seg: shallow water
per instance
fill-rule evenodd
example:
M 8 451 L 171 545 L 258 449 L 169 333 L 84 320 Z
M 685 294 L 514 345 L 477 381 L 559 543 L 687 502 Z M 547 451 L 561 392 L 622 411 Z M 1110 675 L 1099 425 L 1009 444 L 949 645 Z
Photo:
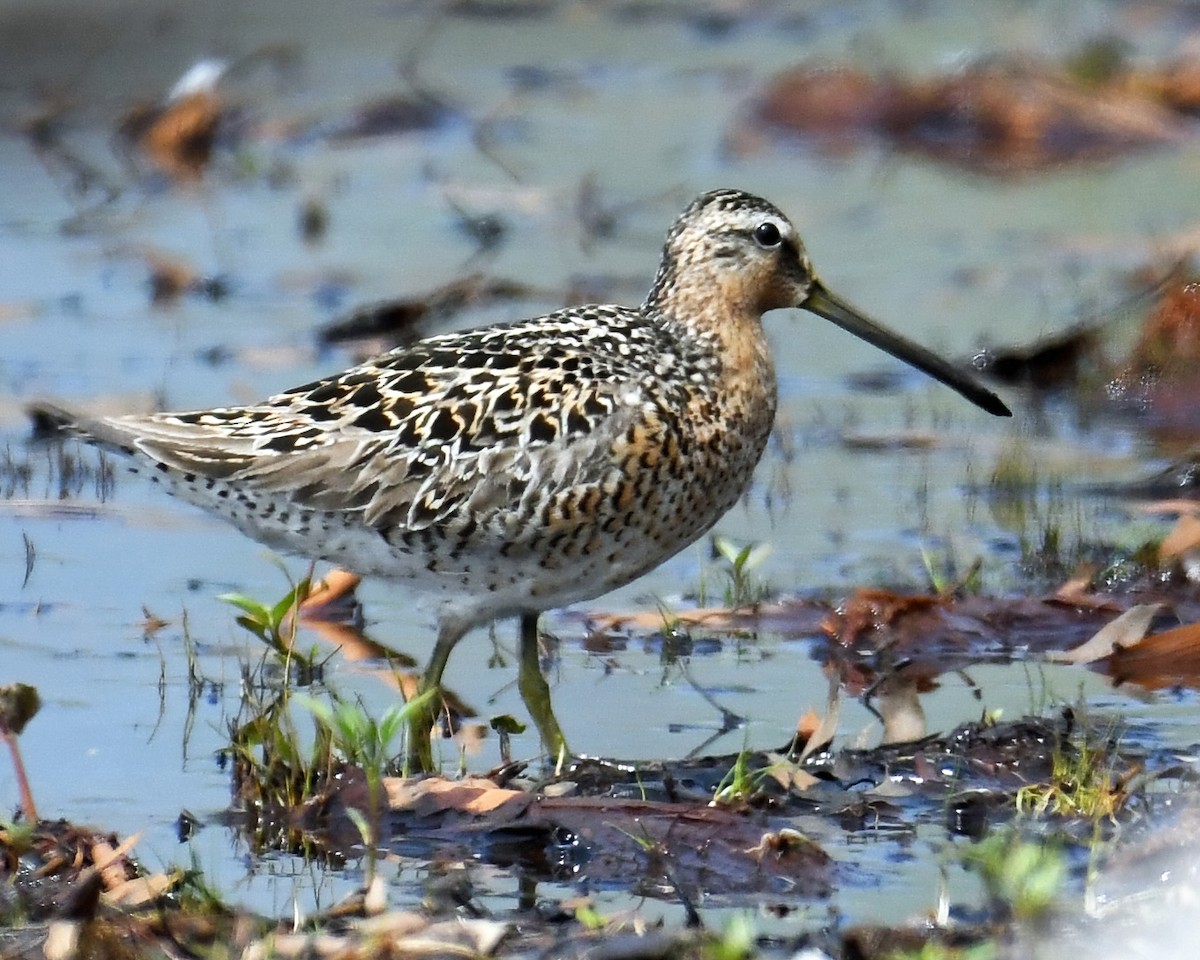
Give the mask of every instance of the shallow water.
M 255 861 L 215 824 L 180 848 L 172 826 L 183 808 L 209 823 L 228 803 L 228 776 L 214 761 L 238 698 L 241 665 L 261 655 L 215 596 L 232 589 L 265 599 L 282 595 L 286 581 L 257 544 L 121 475 L 102 501 L 91 484 L 61 505 L 41 452 L 26 453 L 22 403 L 40 395 L 119 408 L 147 399 L 178 409 L 250 400 L 348 365 L 344 352 L 315 350 L 311 331 L 344 308 L 376 298 L 421 292 L 478 264 L 447 203 L 504 216 L 510 234 L 488 271 L 555 291 L 576 274 L 612 275 L 640 292 L 652 277 L 664 231 L 687 198 L 713 185 L 740 185 L 770 197 L 797 220 L 825 281 L 882 320 L 953 356 L 1030 340 L 1122 302 L 1121 271 L 1145 264 L 1172 234 L 1194 225 L 1195 152 L 1170 149 L 1096 167 L 1000 183 L 876 151 L 838 158 L 769 142 L 734 152 L 730 140 L 752 92 L 776 69 L 814 58 L 927 70 L 1006 50 L 1053 56 L 1099 31 L 1127 32 L 1141 51 L 1161 50 L 1178 26 L 1166 11 L 1131 24 L 1116 4 L 993 3 L 979 21 L 955 3 L 846 6 L 747 19 L 719 37 L 701 31 L 670 4 L 644 19 L 574 3 L 531 18 L 431 17 L 432 5 L 217 4 L 91 4 L 10 4 L 3 13 L 0 154 L 0 424 L 13 459 L 33 458 L 33 485 L 0 505 L 8 595 L 0 600 L 0 680 L 35 683 L 46 705 L 21 741 L 43 813 L 144 834 L 138 851 L 151 864 L 197 861 L 221 890 L 257 909 L 283 913 L 295 896 L 308 908 L 351 886 L 355 876 L 327 876 L 286 856 Z M 721 533 L 774 546 L 763 574 L 781 593 L 837 592 L 859 584 L 926 585 L 922 547 L 966 563 L 982 555 L 986 590 L 1016 589 L 1020 537 L 976 492 L 1006 453 L 1021 449 L 1068 485 L 1147 471 L 1154 451 L 1120 426 L 1083 430 L 1061 415 L 1035 419 L 1020 394 L 1006 392 L 1016 418 L 998 422 L 808 315 L 777 314 L 768 321 L 780 368 L 780 430 L 747 500 L 718 525 Z M 640 638 L 605 656 L 585 652 L 580 618 L 555 614 L 547 622 L 564 643 L 550 678 L 564 727 L 577 750 L 634 759 L 784 743 L 802 710 L 823 704 L 826 686 L 810 643 L 765 635 L 695 647 L 686 673 L 749 725 L 706 745 L 721 720 L 674 663 Z M 219 157 L 205 184 L 182 188 L 133 179 L 112 148 L 112 128 L 130 103 L 159 97 L 198 56 L 238 57 L 274 42 L 291 46 L 293 60 L 258 66 L 229 84 L 257 134 Z M 1009 716 L 1079 696 L 1146 720 L 1151 738 L 1182 745 L 1200 739 L 1190 694 L 1130 700 L 1090 673 L 1020 666 L 972 670 L 974 687 L 951 676 L 923 703 L 933 730 L 1000 709 Z M 462 111 L 445 129 L 334 145 L 325 133 L 367 99 L 404 89 L 395 65 L 417 46 L 420 80 Z M 899 856 L 893 841 L 880 841 L 878 887 L 846 883 L 834 903 L 849 918 L 896 920 L 931 906 L 928 858 Z M 73 198 L 54 162 L 40 163 L 20 131 L 51 94 L 63 96 L 62 142 L 122 189 L 114 203 L 94 208 L 95 193 Z M 457 649 L 448 680 L 483 715 L 522 713 L 513 666 L 486 668 L 493 646 L 482 630 Z M 719 588 L 720 577 L 697 547 L 589 610 L 686 605 L 702 579 Z M 360 591 L 371 636 L 421 661 L 434 632 L 399 586 L 367 582 Z M 143 251 L 153 247 L 227 279 L 231 294 L 216 303 L 191 295 L 165 307 L 150 304 Z M 583 247 L 573 206 L 582 177 L 592 175 L 610 202 L 627 207 L 612 238 Z M 1070 523 L 1091 536 L 1133 537 L 1137 524 L 1090 498 L 1067 506 Z M 335 658 L 327 682 L 381 712 L 394 696 L 369 673 Z M 908 429 L 937 435 L 931 449 L 854 451 L 845 434 L 889 436 Z M 328 207 L 331 228 L 320 245 L 306 246 L 295 229 L 300 205 L 312 196 Z M 870 713 L 848 706 L 838 735 L 849 742 L 878 735 Z M 497 306 L 462 317 L 464 325 L 524 315 L 553 302 Z M 884 369 L 898 378 L 888 393 L 862 393 L 848 377 Z M 513 178 L 473 145 L 469 123 L 483 124 Z M 188 645 L 206 682 L 198 699 L 188 696 Z M 0 772 L 0 802 L 11 809 L 17 794 L 8 772 Z M 498 758 L 492 741 L 469 764 L 487 770 Z M 170 624 L 145 637 L 143 607 Z M 37 553 L 26 584 L 24 534 Z M 495 897 L 512 896 L 509 877 L 496 877 Z M 498 642 L 512 650 L 512 625 L 499 625 Z M 407 867 L 395 898 L 414 896 Z M 525 734 L 514 752 L 533 755 L 537 742 Z M 517 85 L 536 68 L 545 84 Z

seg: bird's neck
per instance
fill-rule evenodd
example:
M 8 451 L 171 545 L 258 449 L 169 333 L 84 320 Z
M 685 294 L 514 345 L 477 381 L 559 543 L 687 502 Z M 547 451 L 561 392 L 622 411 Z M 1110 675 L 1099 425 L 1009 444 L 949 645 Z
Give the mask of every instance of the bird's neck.
M 759 310 L 744 298 L 729 295 L 732 291 L 722 291 L 722 295 L 705 295 L 697 288 L 666 288 L 662 296 L 651 295 L 643 308 L 672 332 L 680 342 L 711 356 L 714 374 L 711 385 L 724 401 L 750 408 L 774 410 L 776 387 L 775 369 Z

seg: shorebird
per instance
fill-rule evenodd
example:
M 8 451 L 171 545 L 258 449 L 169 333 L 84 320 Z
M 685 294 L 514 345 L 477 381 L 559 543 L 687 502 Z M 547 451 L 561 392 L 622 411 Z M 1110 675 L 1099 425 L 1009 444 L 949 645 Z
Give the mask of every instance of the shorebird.
M 131 467 L 269 546 L 404 583 L 434 601 L 440 626 L 421 689 L 439 689 L 451 650 L 468 630 L 503 616 L 520 617 L 519 688 L 552 756 L 567 750 L 538 661 L 537 617 L 542 611 L 597 597 L 644 574 L 699 538 L 743 495 L 768 440 L 777 406 L 776 375 L 761 317 L 769 310 L 798 307 L 825 318 L 951 387 L 992 415 L 1012 415 L 1000 399 L 946 360 L 869 319 L 830 291 L 818 278 L 794 226 L 774 204 L 742 191 L 724 189 L 702 194 L 685 209 L 668 232 L 655 281 L 641 306 L 592 305 L 572 307 L 531 319 L 432 337 L 251 405 L 190 412 L 91 418 L 45 403 L 35 410 L 86 441 L 130 459 Z M 410 724 L 409 757 L 422 771 L 433 768 L 430 735 L 438 707 L 417 711 Z

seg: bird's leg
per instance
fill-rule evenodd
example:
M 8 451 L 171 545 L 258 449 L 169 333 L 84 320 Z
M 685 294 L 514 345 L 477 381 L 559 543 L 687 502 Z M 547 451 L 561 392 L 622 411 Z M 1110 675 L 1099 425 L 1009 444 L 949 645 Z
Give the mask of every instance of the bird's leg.
M 523 700 L 538 729 L 545 748 L 558 765 L 569 755 L 564 735 L 553 712 L 548 684 L 541 672 L 538 630 L 538 614 L 527 613 L 520 616 L 520 641 L 518 687 Z
M 414 709 L 408 720 L 408 746 L 407 765 L 409 774 L 436 772 L 433 761 L 431 738 L 434 725 L 443 706 L 441 693 L 442 677 L 452 650 L 465 631 L 457 625 L 444 622 L 440 627 L 435 645 L 419 686 L 418 695 L 436 691 L 423 705 Z

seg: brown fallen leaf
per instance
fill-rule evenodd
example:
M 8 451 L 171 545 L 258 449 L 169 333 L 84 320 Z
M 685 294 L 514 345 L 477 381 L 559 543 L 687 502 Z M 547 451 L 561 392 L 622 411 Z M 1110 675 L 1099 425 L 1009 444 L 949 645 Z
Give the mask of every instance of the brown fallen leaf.
M 96 840 L 91 847 L 92 862 L 101 875 L 105 889 L 110 890 L 122 885 L 129 879 L 127 854 L 140 840 L 141 834 L 139 833 L 125 839 L 115 848 L 105 840 Z
M 1180 140 L 1184 132 L 1176 116 L 1148 97 L 1132 94 L 1118 87 L 1086 88 L 1055 68 L 1028 61 L 992 60 L 943 76 L 910 79 L 892 75 L 873 75 L 850 68 L 817 68 L 807 65 L 786 70 L 772 78 L 754 106 L 754 117 L 768 129 L 801 134 L 836 152 L 844 152 L 865 141 L 882 138 L 902 150 L 912 151 L 980 173 L 1003 176 L 1057 168 L 1066 164 L 1102 160 Z
M 821 715 L 816 712 L 815 709 L 810 708 L 798 719 L 796 727 L 796 737 L 798 741 L 807 742 L 821 725 Z
M 587 614 L 587 623 L 592 630 L 599 633 L 618 630 L 661 630 L 676 624 L 691 627 L 705 627 L 713 629 L 743 629 L 753 624 L 761 614 L 769 612 L 770 604 L 736 608 L 722 607 L 704 608 L 667 613 L 662 610 L 648 610 Z
M 1110 656 L 1116 651 L 1133 646 L 1142 641 L 1151 623 L 1162 607 L 1162 604 L 1140 604 L 1134 606 L 1103 627 L 1087 641 L 1067 651 L 1049 651 L 1045 656 L 1050 661 L 1079 664 L 1092 663 Z
M 1171 531 L 1164 538 L 1159 549 L 1159 555 L 1160 561 L 1165 562 L 1182 557 L 1200 548 L 1200 517 L 1190 514 L 1180 515 Z
M 1092 584 L 1097 568 L 1091 564 L 1082 564 L 1075 572 L 1072 577 L 1058 588 L 1053 596 L 1054 602 L 1086 610 L 1105 610 L 1120 611 L 1120 607 L 1111 597 L 1093 592 Z
M 902 595 L 884 589 L 864 588 L 858 590 L 841 604 L 837 611 L 829 616 L 822 625 L 822 630 L 830 637 L 845 646 L 852 646 L 866 635 L 894 625 L 898 620 L 910 614 L 929 612 L 945 603 L 942 597 L 927 595 Z
M 1171 109 L 1193 117 L 1200 113 L 1200 67 L 1194 57 L 1185 56 L 1163 67 L 1131 71 L 1124 81 L 1128 89 L 1153 97 Z
M 150 286 L 152 302 L 159 305 L 170 303 L 200 284 L 200 272 L 183 258 L 159 250 L 145 249 L 143 253 L 150 275 Z
M 142 608 L 143 619 L 138 625 L 142 629 L 144 639 L 150 639 L 163 629 L 171 625 L 171 621 L 166 620 L 151 612 L 145 604 Z
M 166 107 L 143 106 L 132 109 L 121 124 L 121 132 L 138 146 L 157 168 L 175 180 L 194 181 L 200 178 L 210 162 L 224 105 L 214 92 L 198 90 L 171 101 Z
M 1200 623 L 1191 623 L 1147 637 L 1134 646 L 1115 649 L 1106 666 L 1106 671 L 1115 684 L 1131 683 L 1148 690 L 1184 685 L 1200 689 Z
M 1163 291 L 1156 306 L 1144 320 L 1140 337 L 1132 352 L 1130 363 L 1135 371 L 1151 370 L 1160 376 L 1169 377 L 1194 370 L 1196 362 L 1200 359 L 1200 284 L 1188 277 L 1181 277 Z
M 831 743 L 836 732 L 840 716 L 841 693 L 843 686 L 841 674 L 834 663 L 824 665 L 823 670 L 828 682 L 827 701 L 824 713 L 819 722 L 807 739 L 798 759 L 801 762 L 819 748 Z
M 487 815 L 498 824 L 500 812 L 505 820 L 519 816 L 535 798 L 525 791 L 502 788 L 486 778 L 471 778 L 454 782 L 436 777 L 422 779 L 385 778 L 384 783 L 390 809 L 394 812 L 405 811 L 423 817 L 454 811 L 474 818 Z
M 815 842 L 798 830 L 791 828 L 781 828 L 780 830 L 764 833 L 758 844 L 744 851 L 744 852 L 761 860 L 770 857 L 777 861 L 781 861 L 793 856 L 800 851 L 805 851 L 812 846 L 816 846 Z
M 596 882 L 649 870 L 656 874 L 663 862 L 672 863 L 672 876 L 684 881 L 704 876 L 708 890 L 773 888 L 779 877 L 786 876 L 801 889 L 827 891 L 830 857 L 815 844 L 806 845 L 785 858 L 762 858 L 750 853 L 763 838 L 762 819 L 707 805 L 702 801 L 660 801 L 608 796 L 551 796 L 506 789 L 482 779 L 451 782 L 435 778 L 420 780 L 384 779 L 393 821 L 427 836 L 468 834 L 479 841 L 491 834 L 509 844 L 519 837 L 539 847 L 554 837 L 573 837 L 590 852 L 585 871 Z
M 105 891 L 101 897 L 107 904 L 133 910 L 152 905 L 172 890 L 179 882 L 179 876 L 163 873 L 129 879 Z

